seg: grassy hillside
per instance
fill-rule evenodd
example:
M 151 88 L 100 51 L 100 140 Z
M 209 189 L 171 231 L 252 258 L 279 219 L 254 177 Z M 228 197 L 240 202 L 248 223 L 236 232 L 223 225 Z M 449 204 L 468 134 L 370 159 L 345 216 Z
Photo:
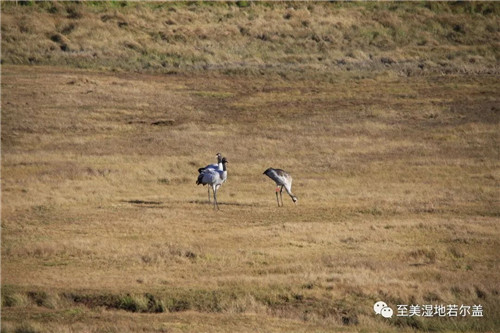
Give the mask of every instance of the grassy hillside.
M 264 71 L 276 71 L 282 73 L 344 71 L 359 69 L 380 70 L 390 69 L 408 75 L 417 75 L 429 72 L 448 73 L 498 73 L 499 4 L 486 2 L 470 3 L 259 3 L 246 2 L 216 3 L 187 2 L 179 3 L 129 3 L 125 2 L 53 3 L 38 3 L 24 2 L 26 6 L 2 3 L 2 59 L 4 63 L 21 64 L 63 64 L 87 68 L 172 72 L 210 69 L 230 73 L 238 72 L 257 73 Z
M 29 3 L 2 3 L 2 97 L 1 102 L 2 184 L 2 332 L 494 332 L 500 329 L 500 302 L 499 157 L 498 3 L 197 3 Z M 373 304 L 381 299 L 395 310 L 397 304 L 483 305 L 485 317 L 383 318 L 373 313 Z M 229 179 L 219 191 L 220 212 L 207 205 L 207 189 L 195 184 L 198 168 L 214 161 L 218 151 L 228 158 Z M 298 205 L 285 196 L 283 208 L 277 208 L 273 183 L 261 173 L 270 166 L 290 171 Z

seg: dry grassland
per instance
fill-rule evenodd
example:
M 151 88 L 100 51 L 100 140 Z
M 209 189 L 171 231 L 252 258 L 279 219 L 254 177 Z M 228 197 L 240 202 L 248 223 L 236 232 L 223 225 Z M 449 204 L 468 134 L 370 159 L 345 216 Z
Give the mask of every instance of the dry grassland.
M 400 331 L 416 329 L 482 331 L 498 329 L 498 239 L 498 82 L 495 76 L 468 77 L 464 76 L 408 78 L 389 74 L 368 78 L 338 75 L 327 81 L 293 81 L 270 77 L 115 74 L 49 67 L 2 66 L 2 324 L 4 330 L 65 331 L 211 331 Z M 394 304 L 483 304 L 485 318 L 385 320 L 372 314 L 372 304 L 379 299 Z M 229 181 L 220 189 L 221 212 L 215 212 L 206 202 L 206 189 L 195 185 L 197 168 L 211 162 L 218 150 L 228 157 Z M 276 207 L 273 184 L 262 173 L 269 166 L 282 167 L 294 175 L 294 191 L 299 198 L 297 207 L 287 198 L 284 209 Z
M 16 6 L 12 3 L 2 3 L 2 58 L 5 62 L 17 64 L 33 64 L 70 65 L 84 68 L 129 71 L 177 72 L 208 69 L 228 73 L 259 73 L 272 70 L 286 76 L 294 72 L 314 71 L 318 73 L 335 70 L 346 71 L 355 69 L 374 70 L 391 69 L 413 75 L 425 73 L 498 73 L 498 46 L 500 42 L 499 18 L 500 4 L 493 2 L 465 2 L 449 3 L 435 2 L 407 3 L 373 2 L 369 3 L 289 2 L 210 2 L 89 2 L 85 3 L 43 2 L 32 4 L 28 0 L 28 6 Z
M 499 130 L 498 5 L 494 3 L 451 4 L 251 4 L 141 4 L 117 2 L 80 4 L 54 2 L 25 6 L 2 3 L 1 133 L 2 201 L 1 269 L 2 287 L 2 332 L 494 332 L 500 330 Z M 390 304 L 483 305 L 484 318 L 384 318 L 374 315 L 372 305 L 380 299 Z M 214 162 L 217 151 L 227 157 L 229 176 L 218 195 L 221 211 L 215 212 L 207 202 L 207 188 L 195 185 L 198 168 Z M 277 207 L 273 183 L 261 173 L 270 166 L 290 171 L 298 204 L 284 197 L 284 208 Z

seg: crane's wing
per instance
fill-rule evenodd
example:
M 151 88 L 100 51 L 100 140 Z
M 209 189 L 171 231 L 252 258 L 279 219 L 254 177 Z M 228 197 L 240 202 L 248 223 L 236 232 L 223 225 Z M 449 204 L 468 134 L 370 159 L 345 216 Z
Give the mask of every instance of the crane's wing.
M 210 164 L 202 168 L 200 168 L 198 169 L 199 173 L 201 173 L 206 170 L 210 169 L 211 170 L 218 170 L 219 168 L 218 164 Z
M 270 178 L 276 182 L 276 184 L 281 185 L 291 184 L 291 176 L 284 171 L 285 170 L 269 168 L 263 173 L 265 174 Z
M 219 173 L 216 171 L 211 169 L 207 169 L 205 170 L 199 174 L 196 184 L 200 184 L 204 185 L 209 184 L 214 184 L 220 177 Z

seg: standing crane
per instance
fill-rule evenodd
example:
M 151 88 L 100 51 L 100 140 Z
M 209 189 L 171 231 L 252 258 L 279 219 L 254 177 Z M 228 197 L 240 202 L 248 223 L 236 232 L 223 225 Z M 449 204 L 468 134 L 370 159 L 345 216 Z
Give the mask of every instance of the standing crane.
M 201 174 L 203 171 L 208 170 L 223 171 L 222 161 L 222 157 L 221 153 L 217 153 L 216 156 L 217 160 L 217 164 L 210 164 L 204 167 L 198 169 L 199 174 Z M 210 196 L 210 185 L 208 188 L 208 202 L 211 203 Z
M 222 171 L 217 170 L 209 169 L 204 170 L 200 173 L 196 182 L 197 185 L 202 184 L 203 186 L 208 185 L 212 187 L 214 199 L 214 209 L 219 210 L 217 199 L 217 192 L 220 186 L 226 181 L 227 177 L 227 169 L 226 165 L 228 162 L 224 156 L 221 161 L 223 169 Z
M 283 206 L 282 192 L 284 188 L 295 204 L 298 199 L 291 191 L 292 181 L 292 177 L 288 173 L 281 169 L 268 168 L 263 174 L 274 180 L 277 186 L 276 189 L 276 196 L 278 204 L 278 207 L 280 207 L 280 202 L 278 198 L 278 191 L 281 198 L 281 206 Z

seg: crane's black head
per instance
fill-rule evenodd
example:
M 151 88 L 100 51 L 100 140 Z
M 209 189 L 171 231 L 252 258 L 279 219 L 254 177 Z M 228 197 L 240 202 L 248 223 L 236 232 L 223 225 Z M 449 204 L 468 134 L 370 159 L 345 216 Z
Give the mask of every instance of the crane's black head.
M 266 175 L 271 171 L 271 169 L 273 168 L 269 168 L 267 169 L 262 173 Z
M 222 156 L 221 153 L 217 153 L 216 156 L 219 164 L 222 160 Z
M 224 157 L 223 157 L 221 161 L 223 164 L 224 164 L 228 163 L 227 159 Z

